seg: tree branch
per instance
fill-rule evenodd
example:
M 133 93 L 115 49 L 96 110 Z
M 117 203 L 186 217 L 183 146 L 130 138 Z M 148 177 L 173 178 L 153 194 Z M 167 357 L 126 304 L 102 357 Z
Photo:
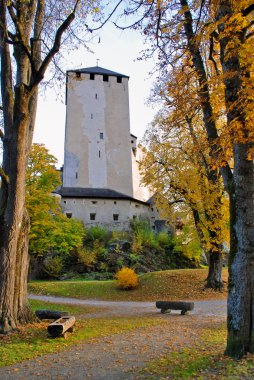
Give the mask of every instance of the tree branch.
M 173 200 L 168 202 L 168 205 L 171 206 L 178 203 L 186 203 L 186 200 L 184 199 L 176 199 L 178 200 Z
M 12 69 L 10 51 L 9 46 L 6 41 L 8 34 L 7 24 L 6 5 L 6 0 L 0 0 L 0 46 L 1 66 L 2 70 L 1 71 L 1 82 L 2 104 L 2 110 L 4 111 L 5 131 L 6 133 L 12 124 L 13 120 L 13 113 L 14 99 L 12 83 Z
M 0 166 L 0 177 L 1 177 L 4 184 L 8 186 L 9 184 L 9 178 L 5 172 L 4 171 L 1 165 Z
M 120 0 L 116 5 L 112 11 L 110 13 L 103 23 L 98 27 L 93 29 L 89 28 L 88 29 L 88 25 L 84 25 L 86 26 L 88 31 L 92 33 L 93 32 L 99 30 L 108 22 L 119 6 L 122 2 L 122 0 Z
M 3 142 L 4 137 L 4 133 L 2 129 L 0 129 L 0 138 Z
M 245 16 L 245 17 L 249 15 L 253 10 L 254 12 L 254 4 L 251 4 L 251 5 L 247 7 L 247 8 L 242 11 L 243 16 Z
M 217 76 L 219 75 L 219 72 L 216 61 L 215 60 L 213 57 L 214 48 L 214 44 L 213 33 L 210 37 L 210 42 L 209 55 L 208 59 L 213 63 L 215 71 Z
M 39 84 L 44 77 L 44 75 L 48 66 L 57 52 L 60 50 L 61 43 L 61 39 L 63 34 L 68 28 L 70 24 L 71 24 L 75 17 L 75 12 L 78 4 L 80 0 L 77 0 L 74 8 L 72 13 L 69 14 L 69 15 L 64 21 L 58 29 L 56 33 L 54 42 L 53 46 L 45 58 L 40 67 L 34 79 L 34 80 L 29 87 L 30 89 L 31 90 Z

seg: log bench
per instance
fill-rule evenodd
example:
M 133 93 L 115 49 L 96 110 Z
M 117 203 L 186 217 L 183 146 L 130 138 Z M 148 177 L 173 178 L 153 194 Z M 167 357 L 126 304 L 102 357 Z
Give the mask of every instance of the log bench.
M 49 337 L 55 338 L 61 336 L 63 336 L 65 339 L 67 335 L 67 332 L 72 332 L 74 331 L 75 317 L 73 316 L 64 316 L 60 318 L 49 324 L 48 329 L 47 329 Z
M 193 302 L 189 302 L 167 301 L 157 301 L 156 303 L 156 307 L 159 309 L 161 309 L 161 313 L 170 313 L 172 309 L 173 310 L 181 310 L 181 315 L 184 315 L 188 313 L 188 311 L 190 311 L 194 309 L 194 304 Z
M 64 316 L 68 316 L 69 314 L 68 312 L 64 311 L 48 310 L 44 309 L 40 309 L 35 311 L 35 315 L 38 316 L 36 317 L 42 320 L 43 319 L 52 319 L 56 320 Z

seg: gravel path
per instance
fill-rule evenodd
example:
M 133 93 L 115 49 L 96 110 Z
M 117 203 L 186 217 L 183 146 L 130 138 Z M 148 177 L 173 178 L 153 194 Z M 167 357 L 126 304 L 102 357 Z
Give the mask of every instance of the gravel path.
M 121 301 L 117 302 L 115 301 L 89 300 L 84 300 L 72 298 L 64 297 L 45 296 L 37 295 L 29 295 L 29 298 L 32 299 L 57 303 L 73 304 L 82 305 L 104 307 L 109 309 L 99 313 L 99 316 L 120 314 L 127 315 L 149 314 L 151 315 L 158 314 L 158 310 L 155 306 L 155 302 L 139 302 Z M 191 315 L 204 316 L 213 316 L 226 317 L 226 300 L 211 300 L 207 301 L 195 301 L 195 305 L 194 309 L 191 313 Z M 90 314 L 85 316 L 91 317 L 94 314 Z
M 210 324 L 220 323 L 226 319 L 226 301 L 196 301 L 194 311 L 189 315 L 182 316 L 177 312 L 170 314 L 160 314 L 154 303 L 148 302 L 115 302 L 88 300 L 79 300 L 75 299 L 38 296 L 29 296 L 34 299 L 41 299 L 53 302 L 89 305 L 111 308 L 101 312 L 83 315 L 87 318 L 109 315 L 145 315 L 157 316 L 167 322 L 162 325 L 137 330 L 102 338 L 92 340 L 67 349 L 63 352 L 47 355 L 12 366 L 0 368 L 0 380 L 65 380 L 69 379 L 76 380 L 134 380 L 139 378 L 138 369 L 142 368 L 150 361 L 166 354 L 172 350 L 176 350 L 188 346 L 188 342 L 194 343 L 198 340 L 200 328 L 209 328 Z M 112 314 L 112 305 L 115 313 Z

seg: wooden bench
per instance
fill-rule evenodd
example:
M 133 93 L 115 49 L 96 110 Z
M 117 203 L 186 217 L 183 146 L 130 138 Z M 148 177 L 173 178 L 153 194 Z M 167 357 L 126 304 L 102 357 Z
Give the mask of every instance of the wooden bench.
M 48 331 L 49 337 L 55 338 L 56 337 L 63 336 L 65 339 L 67 335 L 67 332 L 72 332 L 74 331 L 75 317 L 73 316 L 64 316 L 60 318 L 49 324 L 47 331 Z
M 68 312 L 62 311 L 50 310 L 44 309 L 40 309 L 35 311 L 35 315 L 40 319 L 52 319 L 56 320 L 64 316 L 68 316 L 69 314 Z
M 181 310 L 181 315 L 184 315 L 188 313 L 188 311 L 190 311 L 194 309 L 194 303 L 192 302 L 187 302 L 169 301 L 157 301 L 156 303 L 156 307 L 159 309 L 161 309 L 161 313 L 166 313 L 166 312 L 170 313 L 172 309 L 173 310 Z

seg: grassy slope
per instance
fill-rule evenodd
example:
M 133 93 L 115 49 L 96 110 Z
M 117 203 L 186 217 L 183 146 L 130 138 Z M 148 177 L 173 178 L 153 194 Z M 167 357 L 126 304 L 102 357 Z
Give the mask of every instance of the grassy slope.
M 139 276 L 139 288 L 129 291 L 124 291 L 120 290 L 115 287 L 114 281 L 49 281 L 33 282 L 29 284 L 29 292 L 36 294 L 53 295 L 89 299 L 117 300 L 136 301 L 147 301 L 164 300 L 168 299 L 175 300 L 179 299 L 186 300 L 211 299 L 226 298 L 226 289 L 222 292 L 216 292 L 205 288 L 205 281 L 207 274 L 207 269 L 186 269 L 184 270 L 173 270 L 149 273 Z M 227 270 L 223 269 L 223 278 L 226 286 L 227 276 Z

